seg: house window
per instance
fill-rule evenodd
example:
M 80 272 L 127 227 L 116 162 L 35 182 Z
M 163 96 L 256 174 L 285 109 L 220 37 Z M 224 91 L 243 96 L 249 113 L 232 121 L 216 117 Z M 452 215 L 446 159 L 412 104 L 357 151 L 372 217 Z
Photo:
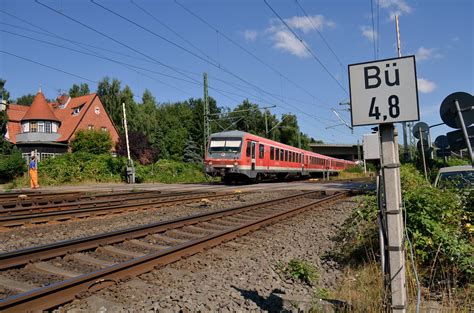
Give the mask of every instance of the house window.
M 94 125 L 88 125 L 88 130 L 93 130 L 94 129 Z
M 85 104 L 82 104 L 82 105 L 72 108 L 72 114 L 73 116 L 77 116 L 80 112 L 82 108 L 83 108 Z
M 44 125 L 46 126 L 44 126 L 45 128 L 45 132 L 47 133 L 51 133 L 52 131 L 51 123 L 52 122 L 46 121 Z
M 38 122 L 38 132 L 43 133 L 44 133 L 45 128 L 44 127 L 44 122 Z
M 101 130 L 105 132 L 107 132 L 108 131 L 106 127 L 101 127 Z
M 30 132 L 36 132 L 38 131 L 37 126 L 37 122 L 30 122 Z
M 45 160 L 49 158 L 52 158 L 56 155 L 53 153 L 41 153 L 41 160 Z
M 98 115 L 100 114 L 100 109 L 97 105 L 95 108 L 95 114 Z

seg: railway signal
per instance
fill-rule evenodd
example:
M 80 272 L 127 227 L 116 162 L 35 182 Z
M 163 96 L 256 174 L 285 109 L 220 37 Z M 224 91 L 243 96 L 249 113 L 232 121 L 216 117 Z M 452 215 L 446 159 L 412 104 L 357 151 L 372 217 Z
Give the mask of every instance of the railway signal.
M 391 308 L 391 312 L 406 312 L 407 306 L 406 280 L 405 275 L 404 230 L 401 199 L 400 168 L 398 149 L 398 137 L 393 123 L 419 120 L 419 111 L 415 59 L 414 55 L 405 57 L 348 65 L 351 103 L 351 116 L 352 126 L 358 126 L 379 124 L 379 130 L 381 146 L 381 162 L 384 190 L 384 205 L 380 208 L 385 216 L 387 228 L 386 233 L 387 245 L 385 249 L 388 255 Z
M 468 150 L 471 158 L 471 163 L 474 167 L 474 157 L 471 139 L 472 136 L 469 135 L 469 126 L 474 123 L 474 98 L 471 94 L 464 92 L 455 92 L 446 97 L 443 101 L 440 108 L 440 114 L 441 118 L 445 124 L 453 128 L 461 129 L 464 139 L 464 143 Z M 461 138 L 461 136 L 451 134 L 451 142 L 456 143 L 455 138 Z M 448 141 L 450 137 L 448 133 Z

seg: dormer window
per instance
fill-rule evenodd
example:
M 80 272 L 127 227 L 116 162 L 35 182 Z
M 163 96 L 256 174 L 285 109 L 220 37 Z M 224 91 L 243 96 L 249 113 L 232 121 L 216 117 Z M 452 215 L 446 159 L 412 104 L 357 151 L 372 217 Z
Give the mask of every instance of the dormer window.
M 82 104 L 82 105 L 72 108 L 72 115 L 75 116 L 79 115 L 80 111 L 81 111 L 85 104 Z
M 52 123 L 50 121 L 46 121 L 45 124 L 45 132 L 47 133 L 51 133 L 52 131 Z

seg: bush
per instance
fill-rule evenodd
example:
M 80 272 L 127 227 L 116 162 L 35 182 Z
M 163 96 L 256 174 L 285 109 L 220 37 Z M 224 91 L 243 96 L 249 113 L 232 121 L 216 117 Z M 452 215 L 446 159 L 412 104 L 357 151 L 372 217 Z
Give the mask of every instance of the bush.
M 27 168 L 26 163 L 21 154 L 19 150 L 13 147 L 11 153 L 7 154 L 0 153 L 0 183 L 8 182 L 26 172 Z
M 205 178 L 202 166 L 194 164 L 170 160 L 161 160 L 149 166 L 145 166 L 138 164 L 136 166 L 136 172 L 137 182 L 151 182 L 174 183 L 191 183 L 204 182 Z
M 72 152 L 80 152 L 96 154 L 106 154 L 110 153 L 113 143 L 110 134 L 107 132 L 99 130 L 79 130 L 75 136 L 72 140 L 70 144 Z
M 458 191 L 440 190 L 427 183 L 422 174 L 411 165 L 401 165 L 402 198 L 406 213 L 406 227 L 414 246 L 416 261 L 423 268 L 431 269 L 424 279 L 449 281 L 451 284 L 472 282 L 474 249 L 471 243 L 473 229 L 470 223 L 473 217 L 472 196 Z M 345 223 L 342 231 L 337 237 L 342 244 L 335 255 L 341 260 L 356 263 L 367 260 L 367 256 L 373 256 L 373 253 L 379 253 L 377 217 L 377 203 L 375 195 L 361 197 L 359 207 Z

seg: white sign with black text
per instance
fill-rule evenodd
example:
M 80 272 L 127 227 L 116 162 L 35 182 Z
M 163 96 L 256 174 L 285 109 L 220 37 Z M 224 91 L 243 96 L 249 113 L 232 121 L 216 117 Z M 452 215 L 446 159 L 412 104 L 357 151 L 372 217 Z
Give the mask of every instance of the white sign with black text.
M 349 65 L 350 96 L 351 100 L 351 116 L 352 126 L 356 126 L 413 121 L 419 121 L 419 110 L 415 60 L 415 56 L 407 56 L 399 58 L 389 59 L 367 63 L 362 63 Z

